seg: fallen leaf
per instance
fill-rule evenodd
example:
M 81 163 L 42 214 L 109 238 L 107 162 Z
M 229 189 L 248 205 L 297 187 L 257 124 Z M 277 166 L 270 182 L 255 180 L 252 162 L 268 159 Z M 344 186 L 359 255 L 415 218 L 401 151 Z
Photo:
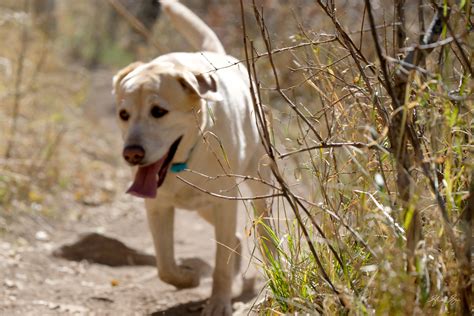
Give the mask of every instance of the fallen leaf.
M 119 280 L 115 279 L 112 279 L 111 281 L 111 285 L 114 287 L 118 286 L 120 284 Z

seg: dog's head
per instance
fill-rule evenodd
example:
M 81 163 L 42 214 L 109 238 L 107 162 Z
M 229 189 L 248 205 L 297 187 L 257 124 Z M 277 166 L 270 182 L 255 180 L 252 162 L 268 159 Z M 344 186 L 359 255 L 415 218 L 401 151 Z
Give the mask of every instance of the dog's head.
M 213 73 L 194 74 L 188 71 L 174 67 L 172 63 L 142 63 L 138 62 L 130 65 L 118 72 L 113 80 L 114 92 L 116 99 L 116 113 L 124 142 L 123 157 L 130 165 L 138 167 L 134 183 L 128 192 L 143 197 L 156 197 L 156 190 L 163 182 L 170 164 L 183 136 L 191 131 L 196 131 L 196 110 L 200 110 L 204 100 L 217 101 L 221 99 L 220 95 L 217 91 L 217 81 Z

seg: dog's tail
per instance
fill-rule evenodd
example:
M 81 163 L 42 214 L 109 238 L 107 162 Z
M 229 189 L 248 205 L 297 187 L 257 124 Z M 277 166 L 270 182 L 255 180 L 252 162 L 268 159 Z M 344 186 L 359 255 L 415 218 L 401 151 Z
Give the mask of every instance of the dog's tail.
M 174 26 L 188 41 L 196 50 L 214 52 L 222 54 L 226 54 L 222 44 L 215 33 L 197 16 L 185 6 L 177 0 L 160 0 L 163 9 L 171 20 Z

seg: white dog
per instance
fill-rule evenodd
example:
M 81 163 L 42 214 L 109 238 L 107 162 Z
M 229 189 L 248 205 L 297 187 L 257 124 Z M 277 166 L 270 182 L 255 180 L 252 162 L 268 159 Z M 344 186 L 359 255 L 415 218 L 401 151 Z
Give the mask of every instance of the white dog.
M 218 177 L 212 181 L 207 178 L 225 174 L 233 174 L 268 177 L 268 168 L 257 170 L 264 153 L 259 137 L 249 86 L 248 72 L 236 59 L 225 54 L 224 48 L 213 31 L 188 9 L 177 1 L 161 0 L 162 6 L 174 25 L 199 52 L 195 53 L 172 53 L 161 56 L 148 63 L 134 63 L 123 69 L 114 78 L 114 92 L 117 103 L 117 112 L 124 142 L 123 157 L 134 168 L 135 177 L 128 193 L 145 198 L 148 219 L 154 242 L 159 276 L 162 280 L 179 288 L 191 287 L 199 285 L 199 274 L 191 269 L 177 264 L 174 257 L 173 232 L 174 207 L 197 210 L 203 218 L 214 225 L 217 244 L 216 262 L 213 277 L 212 295 L 203 312 L 204 315 L 228 315 L 232 314 L 231 301 L 231 290 L 234 273 L 238 266 L 240 242 L 236 234 L 237 199 L 221 199 L 214 194 L 238 197 L 239 191 L 236 178 L 232 176 Z M 260 183 L 253 182 L 248 184 L 255 195 L 267 194 L 268 190 Z M 265 200 L 255 200 L 254 206 L 258 214 L 266 214 Z M 189 169 L 197 172 L 180 172 L 184 169 Z M 179 179 L 179 175 L 192 186 Z M 211 195 L 202 191 L 216 193 Z

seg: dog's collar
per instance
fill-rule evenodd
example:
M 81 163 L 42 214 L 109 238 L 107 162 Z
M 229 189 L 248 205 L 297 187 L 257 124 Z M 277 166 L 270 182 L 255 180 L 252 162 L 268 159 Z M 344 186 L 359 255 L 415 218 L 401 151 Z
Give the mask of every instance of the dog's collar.
M 173 163 L 171 166 L 170 171 L 173 173 L 179 173 L 185 170 L 186 169 L 188 169 L 188 166 L 187 162 L 181 162 L 179 163 Z
M 173 173 L 179 173 L 187 169 L 189 169 L 188 164 L 189 161 L 191 157 L 192 153 L 195 148 L 197 144 L 197 141 L 190 150 L 188 154 L 188 155 L 187 159 L 183 162 L 172 163 L 170 170 Z

